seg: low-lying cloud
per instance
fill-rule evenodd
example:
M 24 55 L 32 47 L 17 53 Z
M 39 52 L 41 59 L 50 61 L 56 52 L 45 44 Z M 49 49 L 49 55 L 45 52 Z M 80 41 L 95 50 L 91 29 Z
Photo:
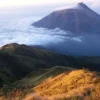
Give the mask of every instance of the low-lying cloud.
M 30 17 L 28 18 L 15 19 L 11 20 L 5 20 L 1 21 L 0 26 L 0 46 L 2 46 L 2 45 L 10 43 L 15 42 L 22 44 L 33 45 L 46 45 L 51 44 L 49 43 L 55 44 L 63 42 L 67 40 L 72 40 L 74 41 L 81 42 L 81 39 L 77 37 L 70 37 L 66 36 L 70 33 L 68 32 L 66 32 L 57 28 L 53 30 L 50 30 L 42 28 L 37 28 L 33 26 L 30 25 L 35 21 L 39 19 L 34 18 L 30 18 Z
M 100 35 L 95 33 L 93 34 L 84 34 L 76 35 L 76 33 L 72 33 L 61 30 L 58 28 L 51 30 L 50 30 L 43 28 L 38 28 L 30 25 L 33 23 L 33 22 L 38 20 L 40 18 L 29 17 L 27 18 L 21 18 L 10 20 L 1 20 L 0 27 L 0 46 L 2 46 L 9 43 L 16 43 L 29 45 L 42 46 L 47 48 L 53 51 L 58 52 L 62 54 L 67 54 L 84 55 L 100 55 L 100 46 L 99 48 L 100 40 Z

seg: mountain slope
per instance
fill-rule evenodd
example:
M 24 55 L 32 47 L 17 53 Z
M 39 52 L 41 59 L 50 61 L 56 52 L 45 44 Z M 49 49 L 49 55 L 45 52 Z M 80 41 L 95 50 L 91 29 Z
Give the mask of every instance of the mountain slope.
M 36 92 L 30 95 L 26 96 L 26 98 L 22 100 L 28 100 L 28 98 L 30 98 L 29 100 L 36 100 L 34 99 L 39 98 L 41 100 L 46 100 L 44 99 L 49 100 L 90 100 L 89 98 L 93 98 L 91 100 L 99 100 L 99 96 L 96 95 L 96 93 L 99 94 L 100 84 L 100 78 L 97 73 L 89 71 L 84 69 L 85 70 L 77 70 L 67 71 L 61 74 L 54 77 L 49 78 L 46 80 L 42 82 L 37 86 L 32 89 Z M 92 91 L 97 91 L 95 92 Z
M 0 51 L 3 52 L 10 53 L 11 54 L 18 55 L 26 57 L 33 58 L 37 60 L 41 60 L 45 62 L 51 63 L 52 64 L 55 59 L 56 64 L 57 63 L 58 63 L 62 61 L 63 62 L 67 63 L 68 64 L 68 62 L 66 62 L 65 58 L 66 59 L 69 58 L 67 59 L 71 58 L 71 57 L 58 54 L 45 50 L 34 47 L 24 45 L 20 45 L 15 43 L 10 43 L 12 44 L 8 44 L 2 47 L 1 47 Z
M 34 88 L 37 93 L 41 96 L 51 96 L 59 94 L 64 94 L 62 93 L 66 94 L 70 91 L 71 91 L 76 88 L 82 88 L 82 90 L 84 90 L 84 86 L 93 85 L 92 81 L 93 81 L 96 76 L 94 76 L 96 75 L 89 72 L 82 70 L 76 70 L 69 73 L 70 72 L 68 72 L 61 74 L 53 78 L 48 79 L 40 84 L 40 85 Z M 80 87 L 77 87 L 78 86 Z
M 87 68 L 91 70 L 100 71 L 100 57 L 82 57 L 76 58 L 68 56 L 66 56 L 58 54 L 48 51 L 39 48 L 27 46 L 25 45 L 21 45 L 13 43 L 4 46 L 0 48 L 0 81 L 1 85 L 4 84 L 8 84 L 15 81 L 23 78 L 31 73 L 33 73 L 35 74 L 39 72 L 37 71 L 42 71 L 44 68 L 46 73 L 47 72 L 49 71 L 47 69 L 51 68 L 55 66 L 63 66 L 70 67 L 68 66 L 75 68 Z M 21 80 L 22 84 L 27 84 L 27 79 L 23 80 Z M 34 75 L 32 74 L 32 79 L 34 82 Z M 33 82 L 31 81 L 30 80 L 30 76 L 28 82 L 31 83 Z M 44 73 L 41 73 L 41 75 L 39 74 L 40 76 Z M 42 77 L 41 79 L 43 79 Z M 40 82 L 39 80 L 38 82 Z
M 74 58 L 72 57 L 65 56 L 57 54 L 44 50 L 37 48 L 24 45 L 21 45 L 13 43 L 11 44 L 9 44 L 4 46 L 0 48 L 0 79 L 1 77 L 0 83 L 5 84 L 6 84 L 13 81 L 24 78 L 25 76 L 35 70 L 35 71 L 41 68 L 42 69 L 47 69 L 52 67 L 56 65 L 59 65 L 72 66 L 71 61 L 72 59 L 72 62 Z M 8 83 L 7 81 L 8 79 Z
M 33 25 L 37 27 L 42 27 L 50 29 L 59 28 L 63 30 L 69 31 L 75 33 L 100 33 L 100 27 L 99 29 L 100 23 L 100 15 L 99 15 L 86 6 L 84 3 L 79 3 L 78 2 L 77 7 L 66 9 L 55 11 L 49 15 L 38 21 L 32 24 Z M 74 24 L 74 28 L 73 26 Z
M 74 69 L 75 68 L 67 67 L 60 66 L 57 66 L 53 67 L 49 69 L 41 69 L 43 68 L 36 70 L 33 71 L 24 78 L 23 79 L 16 82 L 11 85 L 16 86 L 34 86 L 38 85 L 38 84 L 46 79 L 51 78 L 49 77 L 53 77 L 62 73 L 66 71 L 70 71 Z

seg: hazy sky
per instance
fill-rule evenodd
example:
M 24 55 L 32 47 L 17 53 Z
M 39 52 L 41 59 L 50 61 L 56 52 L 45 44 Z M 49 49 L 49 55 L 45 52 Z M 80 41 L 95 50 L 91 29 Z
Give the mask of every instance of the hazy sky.
M 14 6 L 18 6 L 31 5 L 29 4 L 33 5 L 31 4 L 35 5 L 39 5 L 50 4 L 54 4 L 65 3 L 70 4 L 80 2 L 90 3 L 92 6 L 100 6 L 100 0 L 0 0 L 0 7 L 5 7 Z
M 38 16 L 42 16 L 40 15 L 44 16 L 50 13 L 56 9 L 65 7 L 70 6 L 72 6 L 80 2 L 84 2 L 87 5 L 92 9 L 98 13 L 100 14 L 100 0 L 0 0 L 0 18 L 3 17 L 1 18 L 7 17 L 7 19 L 9 15 L 14 17 L 15 16 L 35 16 L 33 15 Z

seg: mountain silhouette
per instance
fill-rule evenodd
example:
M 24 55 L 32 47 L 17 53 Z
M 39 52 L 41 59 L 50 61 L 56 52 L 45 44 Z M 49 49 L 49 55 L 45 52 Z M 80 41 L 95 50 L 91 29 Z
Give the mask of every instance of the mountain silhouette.
M 76 7 L 66 9 L 60 10 L 55 11 L 51 13 L 51 14 L 36 22 L 32 24 L 33 26 L 46 28 L 51 29 L 59 28 L 63 30 L 72 32 L 73 33 L 100 33 L 100 15 L 95 12 L 88 7 L 88 6 L 81 2 L 82 3 L 78 3 Z

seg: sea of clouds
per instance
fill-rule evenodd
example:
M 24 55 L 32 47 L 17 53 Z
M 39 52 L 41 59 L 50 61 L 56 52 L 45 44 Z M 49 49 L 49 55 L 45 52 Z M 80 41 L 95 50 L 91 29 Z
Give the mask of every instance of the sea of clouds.
M 100 35 L 98 34 L 84 34 L 76 35 L 76 33 L 72 33 L 61 30 L 58 28 L 50 30 L 43 28 L 38 28 L 31 25 L 34 22 L 42 18 L 38 17 L 27 17 L 25 18 L 17 18 L 2 20 L 0 22 L 0 46 L 2 46 L 6 44 L 12 43 L 16 43 L 29 45 L 42 46 L 47 48 L 53 51 L 55 51 L 64 54 L 68 54 L 85 55 L 100 55 L 100 45 L 99 47 L 100 41 Z
M 61 42 L 63 42 L 67 40 L 71 40 L 79 42 L 81 42 L 81 39 L 78 37 L 68 37 L 67 35 L 71 33 L 67 32 L 66 32 L 57 28 L 53 30 L 49 30 L 44 28 L 38 28 L 31 25 L 31 24 L 39 19 L 40 18 L 29 17 L 27 18 L 21 18 L 15 19 L 5 20 L 1 20 L 0 23 L 0 46 L 10 43 L 17 43 L 21 44 L 34 45 L 47 45 L 51 43 L 57 44 Z

